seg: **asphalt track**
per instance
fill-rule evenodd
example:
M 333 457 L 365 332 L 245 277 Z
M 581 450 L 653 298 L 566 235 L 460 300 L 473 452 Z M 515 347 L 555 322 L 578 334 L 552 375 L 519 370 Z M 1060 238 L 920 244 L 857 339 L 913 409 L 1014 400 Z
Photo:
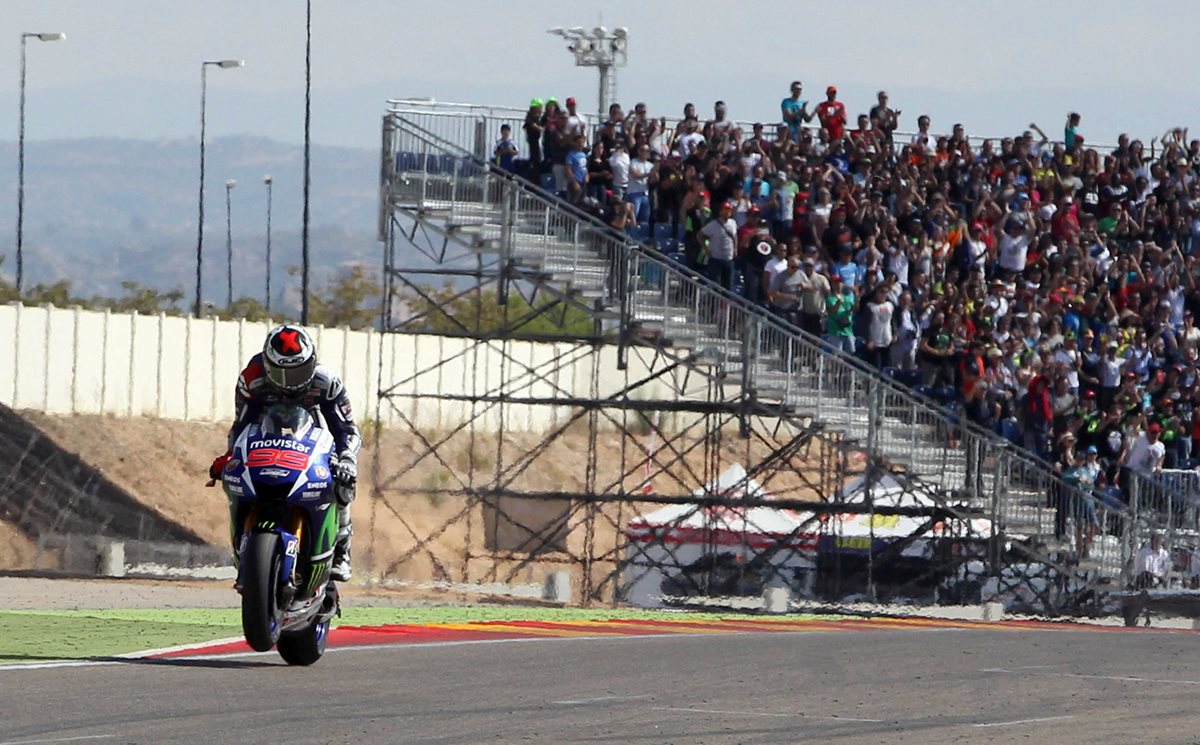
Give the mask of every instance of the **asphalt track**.
M 1013 626 L 848 623 L 816 625 L 801 631 L 689 633 L 596 636 L 604 629 L 542 630 L 550 636 L 529 636 L 509 628 L 431 638 L 400 633 L 401 643 L 333 649 L 313 669 L 286 668 L 273 654 L 131 660 L 38 669 L 0 667 L 0 743 L 286 742 L 291 743 L 874 743 L 883 742 L 1194 743 L 1200 741 L 1198 634 L 1149 630 L 1071 630 Z

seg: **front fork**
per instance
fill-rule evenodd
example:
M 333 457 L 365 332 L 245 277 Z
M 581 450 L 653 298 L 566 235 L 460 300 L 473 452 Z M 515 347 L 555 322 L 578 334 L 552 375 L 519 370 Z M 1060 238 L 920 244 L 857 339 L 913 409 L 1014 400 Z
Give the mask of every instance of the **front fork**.
M 231 517 L 231 541 L 233 545 L 233 558 L 237 576 L 234 586 L 240 590 L 243 584 L 241 573 L 241 557 L 244 552 L 250 535 L 256 532 L 274 532 L 278 534 L 284 549 L 278 580 L 282 599 L 290 603 L 297 591 L 296 566 L 301 545 L 305 522 L 303 512 L 294 509 L 291 518 L 290 532 L 283 526 L 271 520 L 258 520 L 257 505 L 251 504 L 239 521 L 240 503 L 236 500 L 230 499 L 229 506 Z

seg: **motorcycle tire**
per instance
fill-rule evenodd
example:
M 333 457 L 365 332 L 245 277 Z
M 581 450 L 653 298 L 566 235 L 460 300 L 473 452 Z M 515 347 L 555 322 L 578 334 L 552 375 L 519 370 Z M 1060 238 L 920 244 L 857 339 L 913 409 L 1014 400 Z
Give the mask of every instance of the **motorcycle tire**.
M 329 620 L 313 624 L 301 631 L 282 635 L 278 640 L 277 649 L 280 655 L 289 665 L 302 666 L 312 665 L 319 660 L 325 651 L 330 622 Z
M 242 625 L 245 638 L 251 648 L 259 652 L 269 651 L 280 639 L 280 633 L 282 612 L 278 605 L 278 577 L 281 555 L 279 537 L 274 533 L 256 533 L 250 536 L 249 543 L 242 559 Z

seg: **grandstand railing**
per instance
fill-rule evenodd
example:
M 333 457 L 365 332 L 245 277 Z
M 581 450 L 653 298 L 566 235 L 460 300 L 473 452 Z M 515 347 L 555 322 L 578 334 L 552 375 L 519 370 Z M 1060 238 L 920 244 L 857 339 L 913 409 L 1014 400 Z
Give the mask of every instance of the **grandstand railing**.
M 1131 484 L 1128 496 L 1131 513 L 1136 516 L 1152 515 L 1152 527 L 1138 535 L 1132 549 L 1136 555 L 1141 544 L 1149 540 L 1151 530 L 1159 532 L 1163 536 L 1165 545 L 1175 551 L 1200 549 L 1200 472 L 1193 469 L 1163 469 L 1157 472 L 1130 474 Z
M 385 119 L 382 170 L 383 201 L 482 207 L 503 220 L 495 238 L 502 263 L 515 258 L 511 241 L 505 239 L 517 222 L 541 224 L 546 247 L 565 248 L 570 262 L 599 255 L 611 262 L 602 293 L 611 308 L 619 308 L 622 333 L 642 318 L 655 318 L 663 327 L 664 338 L 695 333 L 699 319 L 710 319 L 698 344 L 705 360 L 739 376 L 741 385 L 768 400 L 790 402 L 815 392 L 812 415 L 832 429 L 853 430 L 863 449 L 877 460 L 906 462 L 918 481 L 934 494 L 987 513 L 998 536 L 1014 537 L 1005 526 L 1020 524 L 1023 503 L 1015 494 L 1069 511 L 1092 494 L 1065 481 L 1046 462 L 888 378 L 857 358 L 830 351 L 820 340 L 673 261 L 656 250 L 636 242 L 584 212 L 474 154 L 472 139 L 463 145 L 425 128 L 422 124 L 455 122 L 455 118 L 428 112 L 414 119 L 408 111 L 394 110 Z M 1109 561 L 1127 581 L 1139 536 L 1168 526 L 1156 510 L 1130 508 L 1099 501 L 1094 506 L 1103 523 L 1121 536 L 1119 548 Z M 1156 481 L 1141 490 L 1159 503 L 1171 501 L 1173 486 Z M 849 392 L 852 407 L 828 403 Z M 447 132 L 468 135 L 468 129 L 453 123 Z
M 511 127 L 513 140 L 519 151 L 518 158 L 528 158 L 528 147 L 522 130 L 527 110 L 515 107 L 463 103 L 443 102 L 432 99 L 407 98 L 403 99 L 390 99 L 387 103 L 391 112 L 403 114 L 422 127 L 450 142 L 469 151 L 477 158 L 490 161 L 502 125 L 507 124 Z M 754 124 L 763 124 L 765 139 L 773 142 L 782 121 L 730 120 L 744 132 L 744 137 L 749 137 Z M 892 134 L 897 148 L 907 144 L 916 131 L 897 130 Z M 989 140 L 997 144 L 1005 137 L 968 135 L 968 140 L 975 149 Z M 677 116 L 665 116 L 667 129 L 665 136 L 669 138 L 683 119 Z M 587 114 L 589 143 L 600 124 L 594 114 Z M 1116 145 L 1088 143 L 1087 148 L 1103 151 L 1114 150 Z M 804 123 L 803 128 L 811 132 L 815 138 L 819 126 Z M 1051 140 L 1051 144 L 1063 144 L 1058 140 Z M 632 116 L 628 109 L 625 116 Z M 663 119 L 662 115 L 651 118 Z

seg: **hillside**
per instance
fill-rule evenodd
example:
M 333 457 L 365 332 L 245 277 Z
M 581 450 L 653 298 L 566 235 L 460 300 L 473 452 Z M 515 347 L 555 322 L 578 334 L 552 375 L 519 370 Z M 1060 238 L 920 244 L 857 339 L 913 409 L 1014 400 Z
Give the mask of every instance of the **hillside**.
M 183 288 L 190 303 L 194 286 L 198 189 L 198 139 L 152 141 L 111 139 L 34 141 L 26 145 L 25 266 L 28 284 L 70 280 L 79 295 L 119 295 L 122 281 L 132 279 L 158 289 Z M 274 298 L 283 297 L 285 285 L 295 285 L 285 272 L 301 263 L 302 147 L 259 137 L 237 136 L 209 141 L 206 158 L 205 300 L 224 304 L 226 255 L 225 181 L 232 179 L 238 183 L 231 193 L 236 295 L 262 296 L 264 281 L 267 193 L 262 176 L 272 175 L 272 262 Z M 359 262 L 378 266 L 379 248 L 375 240 L 378 153 L 374 150 L 317 146 L 312 147 L 310 252 L 317 277 L 344 263 Z M 0 234 L 15 235 L 16 210 L 0 210 Z M 6 179 L 0 191 L 0 201 L 16 204 L 16 179 Z M 11 242 L 5 244 L 0 272 L 11 278 L 14 269 Z M 0 142 L 0 162 L 16 162 L 16 142 Z

